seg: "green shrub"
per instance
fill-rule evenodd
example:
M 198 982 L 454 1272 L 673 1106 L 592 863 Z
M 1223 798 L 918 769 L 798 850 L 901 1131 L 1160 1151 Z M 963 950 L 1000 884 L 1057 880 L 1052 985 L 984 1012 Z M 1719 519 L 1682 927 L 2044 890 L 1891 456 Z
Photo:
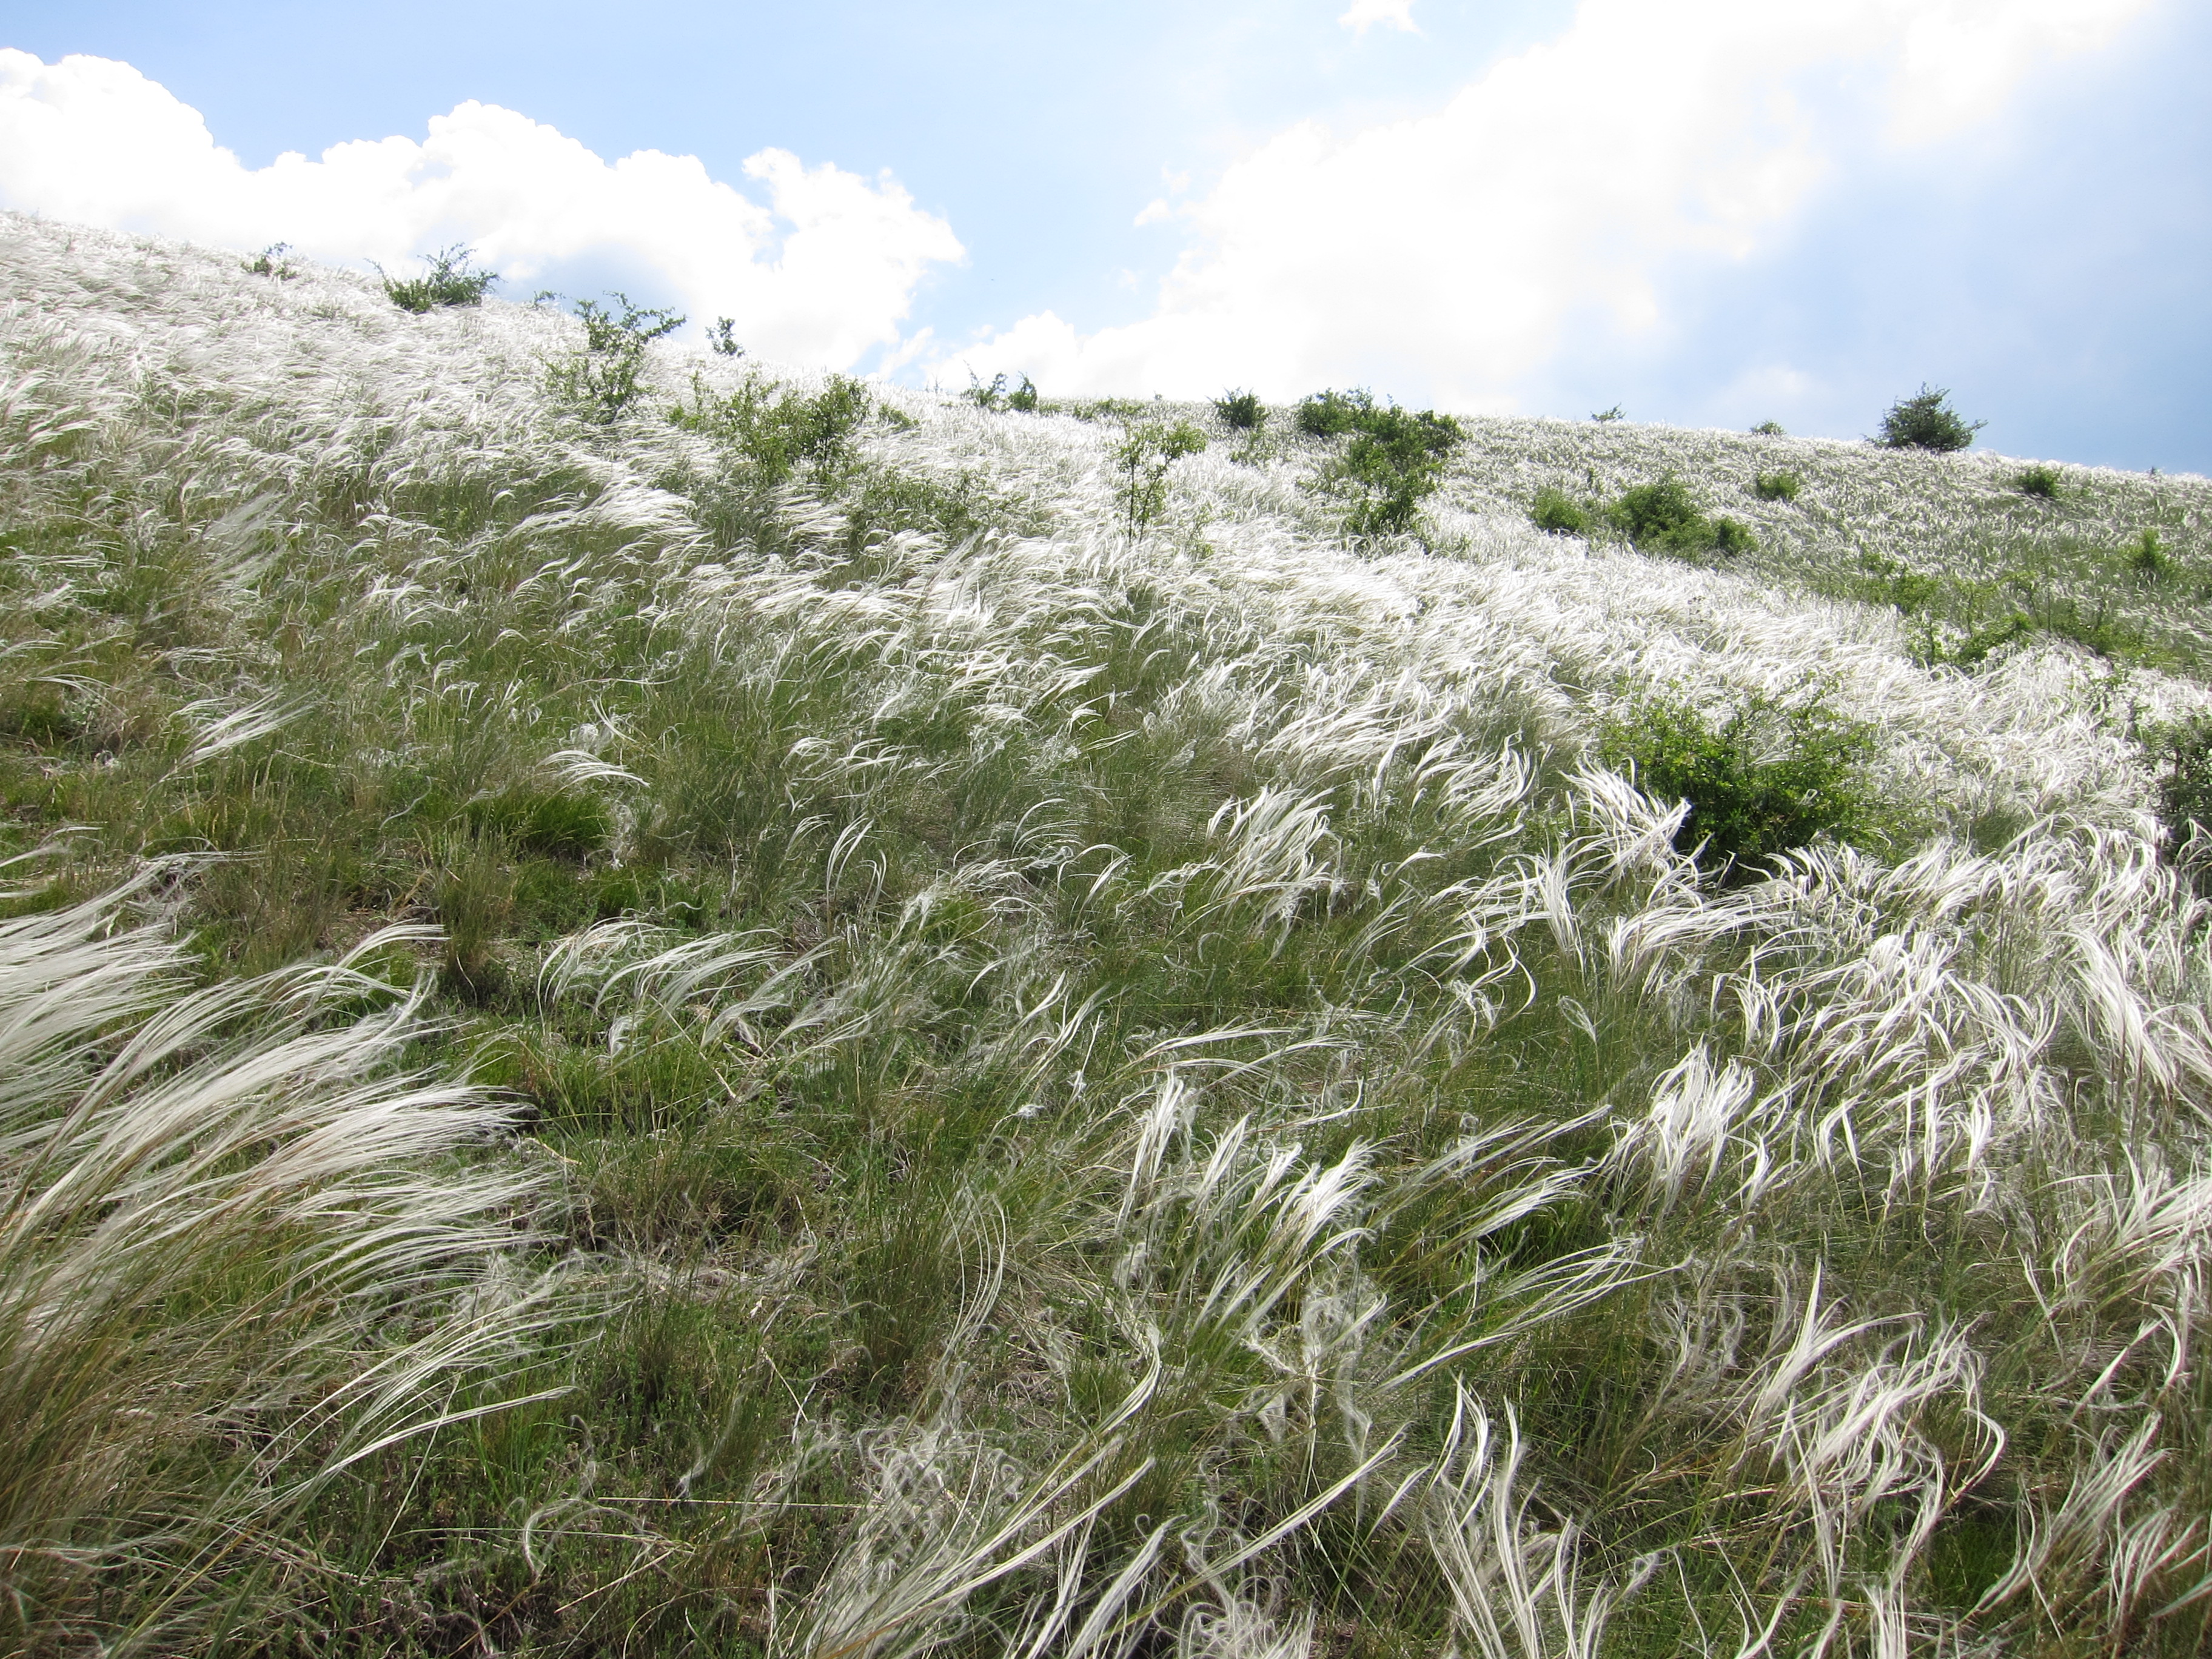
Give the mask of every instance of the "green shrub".
M 1778 422 L 1767 419 L 1752 427 L 1749 431 L 1755 435 L 1779 437 L 1787 435 L 1785 428 Z
M 1758 473 L 1754 482 L 1754 494 L 1759 500 L 1796 501 L 1800 494 L 1802 484 L 1798 474 L 1790 470 Z
M 1674 839 L 1678 850 L 1693 852 L 1701 867 L 1725 873 L 1748 873 L 1773 854 L 1808 845 L 1825 834 L 1844 839 L 1871 823 L 1860 769 L 1872 746 L 1871 731 L 1836 714 L 1815 696 L 1788 702 L 1755 694 L 1716 721 L 1686 698 L 1656 698 L 1638 703 L 1605 726 L 1599 752 L 1607 763 L 1631 772 L 1643 790 L 1657 799 L 1686 801 L 1692 809 Z
M 2156 582 L 2171 575 L 2174 569 L 2174 562 L 2163 548 L 2157 529 L 2147 527 L 2124 550 L 2124 562 L 2130 573 L 2145 581 Z
M 471 307 L 480 304 L 491 285 L 500 279 L 495 272 L 469 270 L 474 252 L 465 245 L 455 244 L 429 257 L 430 269 L 423 276 L 395 281 L 377 267 L 387 297 L 400 308 L 419 315 L 439 307 Z
M 1587 507 L 1555 486 L 1540 487 L 1532 502 L 1531 519 L 1538 528 L 1554 534 L 1588 535 L 1595 524 L 1594 515 Z
M 1753 549 L 1757 543 L 1749 530 L 1734 520 L 1723 519 L 1717 523 L 1707 518 L 1681 482 L 1670 473 L 1656 482 L 1630 489 L 1608 509 L 1607 518 L 1637 548 L 1690 557 L 1712 551 L 1735 554 Z
M 1956 452 L 1968 447 L 1986 422 L 1968 422 L 1948 404 L 1948 389 L 1932 389 L 1924 384 L 1917 394 L 1900 400 L 1884 414 L 1878 443 L 1891 448 L 1917 448 L 1939 453 Z
M 270 276 L 289 281 L 297 276 L 297 270 L 286 256 L 290 252 L 290 245 L 281 241 L 269 245 L 252 258 L 242 263 L 241 269 L 250 274 Z
M 2062 494 L 2063 477 L 2057 468 L 2040 463 L 2029 465 L 2014 478 L 2014 486 L 2024 494 L 2048 500 L 2055 500 Z
M 1024 374 L 1019 386 L 1006 395 L 1006 406 L 1010 410 L 1019 412 L 1034 413 L 1038 410 L 1039 396 L 1037 389 L 1030 377 Z
M 1405 533 L 1412 529 L 1419 503 L 1439 485 L 1447 458 L 1465 439 L 1457 421 L 1432 410 L 1415 412 L 1376 404 L 1368 391 L 1361 390 L 1325 391 L 1302 400 L 1295 415 L 1297 430 L 1310 436 L 1352 436 L 1344 452 L 1314 478 L 1312 488 L 1347 501 L 1346 528 L 1353 535 Z
M 1733 518 L 1723 516 L 1715 520 L 1712 525 L 1715 550 L 1723 555 L 1734 556 L 1755 551 L 1758 545 L 1755 535 L 1747 526 Z
M 872 394 L 864 381 L 832 373 L 819 393 L 779 392 L 775 383 L 756 372 L 736 392 L 719 398 L 708 393 L 701 377 L 694 376 L 692 402 L 669 411 L 672 424 L 715 438 L 744 468 L 751 483 L 769 489 L 782 484 L 803 464 L 820 483 L 839 483 L 855 460 L 854 439 L 873 410 Z
M 744 356 L 746 349 L 734 339 L 734 319 L 723 316 L 708 329 L 710 347 L 716 354 L 734 358 Z
M 960 395 L 985 411 L 995 411 L 1003 406 L 1006 392 L 1006 376 L 1002 373 L 995 374 L 990 382 L 983 382 L 969 370 L 969 387 Z
M 1625 412 L 1622 405 L 1617 404 L 1606 410 L 1593 412 L 1590 417 L 1592 421 L 1600 423 L 1613 423 L 1625 420 Z
M 1411 531 L 1420 501 L 1438 487 L 1447 457 L 1465 438 L 1456 421 L 1430 410 L 1415 413 L 1391 408 L 1369 410 L 1339 462 L 1330 470 L 1324 486 L 1351 499 L 1346 526 L 1354 535 L 1401 534 Z
M 1256 393 L 1250 391 L 1232 389 L 1225 392 L 1212 405 L 1218 418 L 1233 431 L 1256 432 L 1265 425 L 1267 412 Z
M 1376 411 L 1371 394 L 1363 388 L 1346 391 L 1327 390 L 1303 399 L 1296 410 L 1295 422 L 1298 432 L 1311 436 L 1337 436 L 1359 428 L 1363 422 Z
M 1123 475 L 1119 495 L 1131 534 L 1141 534 L 1164 510 L 1167 497 L 1166 477 L 1174 461 L 1204 450 L 1208 445 L 1205 433 L 1185 421 L 1171 424 L 1158 422 L 1133 425 L 1112 451 L 1115 464 Z
M 629 411 L 643 391 L 643 374 L 649 345 L 684 325 L 684 316 L 665 309 L 637 307 L 622 293 L 611 294 L 620 311 L 587 301 L 575 301 L 575 314 L 585 326 L 585 349 L 552 367 L 548 381 L 554 394 L 586 420 L 611 425 Z

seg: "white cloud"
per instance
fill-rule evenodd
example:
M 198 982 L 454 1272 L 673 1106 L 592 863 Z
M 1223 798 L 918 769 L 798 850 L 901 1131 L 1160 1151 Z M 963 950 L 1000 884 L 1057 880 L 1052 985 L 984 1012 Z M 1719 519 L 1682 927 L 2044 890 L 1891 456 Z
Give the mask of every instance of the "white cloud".
M 745 175 L 765 191 L 766 205 L 710 176 L 698 158 L 642 150 L 609 163 L 557 131 L 504 108 L 471 101 L 429 121 L 423 143 L 398 137 L 337 144 L 315 161 L 293 152 L 256 171 L 216 144 L 199 114 L 126 64 L 76 55 L 50 67 L 29 53 L 0 49 L 0 204 L 59 219 L 250 249 L 282 239 L 313 258 L 398 264 L 431 247 L 465 240 L 519 292 L 550 269 L 598 264 L 640 271 L 641 300 L 673 303 L 698 319 L 731 314 L 748 343 L 769 356 L 847 367 L 876 347 L 896 347 L 917 284 L 931 264 L 963 257 L 949 226 L 920 210 L 887 174 L 874 180 L 769 149 L 744 161 Z
M 1030 374 L 1054 391 L 1208 394 L 1228 384 L 1253 384 L 1273 397 L 1361 380 L 1471 409 L 1505 409 L 1570 336 L 1638 335 L 1666 319 L 1668 286 L 1757 252 L 1806 204 L 1821 182 L 1886 145 L 1923 145 L 1991 115 L 2039 66 L 2102 45 L 2153 0 L 1833 0 L 1815 6 L 1735 0 L 1586 0 L 1563 35 L 1499 63 L 1432 113 L 1340 137 L 1311 122 L 1293 126 L 1229 167 L 1210 195 L 1177 209 L 1194 236 L 1146 319 L 1087 334 L 1047 311 L 945 356 Z M 1363 0 L 1344 21 L 1382 9 Z
M 1338 18 L 1339 24 L 1363 34 L 1370 27 L 1385 24 L 1403 32 L 1417 33 L 1421 33 L 1411 16 L 1413 0 L 1353 0 L 1349 9 Z

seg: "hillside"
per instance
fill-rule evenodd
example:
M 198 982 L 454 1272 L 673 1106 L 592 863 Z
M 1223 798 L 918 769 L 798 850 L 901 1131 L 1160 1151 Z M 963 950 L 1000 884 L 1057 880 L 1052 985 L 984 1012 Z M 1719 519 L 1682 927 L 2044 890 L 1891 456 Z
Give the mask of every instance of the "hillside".
M 1600 422 L 1463 419 L 1405 534 L 1347 536 L 1358 441 L 1164 404 L 1008 410 L 645 343 L 658 319 L 500 304 L 404 313 L 373 281 L 10 217 L 0 222 L 0 769 L 15 889 L 0 939 L 0 1627 L 13 1647 L 172 1652 L 1323 1655 L 2198 1650 L 2212 1616 L 2210 919 L 2183 836 L 2212 792 L 2212 483 L 2061 467 L 2046 497 L 2007 458 Z M 1669 477 L 1749 544 L 1638 551 L 1617 503 Z M 1583 536 L 1531 523 L 1542 489 L 1594 515 Z

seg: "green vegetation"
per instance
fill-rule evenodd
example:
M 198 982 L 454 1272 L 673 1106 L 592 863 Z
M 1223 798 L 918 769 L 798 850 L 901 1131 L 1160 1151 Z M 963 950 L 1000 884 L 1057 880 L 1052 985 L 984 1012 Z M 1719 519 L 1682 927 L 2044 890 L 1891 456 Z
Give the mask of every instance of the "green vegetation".
M 1754 482 L 1753 493 L 1759 500 L 1793 502 L 1797 500 L 1802 486 L 1800 476 L 1793 471 L 1778 470 L 1758 473 Z
M 1640 701 L 1607 725 L 1599 748 L 1607 763 L 1628 771 L 1645 792 L 1661 800 L 1686 802 L 1689 810 L 1674 839 L 1676 848 L 1726 878 L 1757 875 L 1775 854 L 1805 848 L 1825 836 L 1848 840 L 1876 828 L 1883 815 L 1869 796 L 1863 768 L 1874 746 L 1871 731 L 1839 715 L 1818 696 L 1803 694 L 1784 700 L 1753 695 L 1716 720 L 1687 698 L 1662 696 Z
M 1255 434 L 1264 427 L 1267 413 L 1256 393 L 1250 391 L 1231 389 L 1213 401 L 1212 407 L 1217 416 L 1231 430 Z
M 607 426 L 622 420 L 639 403 L 646 390 L 644 374 L 649 344 L 681 328 L 685 318 L 667 310 L 635 306 L 624 294 L 612 293 L 613 307 L 586 300 L 574 301 L 574 313 L 586 332 L 583 348 L 551 366 L 547 380 L 553 395 L 586 421 Z
M 1778 421 L 1767 420 L 1758 423 L 1749 429 L 1753 435 L 1778 437 L 1787 436 L 1786 429 Z
M 1117 496 L 1127 530 L 1133 535 L 1141 535 L 1166 509 L 1168 473 L 1176 461 L 1207 447 L 1206 434 L 1188 422 L 1132 423 L 1112 451 L 1113 464 L 1121 477 Z
M 1293 416 L 1297 431 L 1308 436 L 1334 437 L 1357 431 L 1376 410 L 1371 394 L 1363 388 L 1346 391 L 1327 390 L 1302 399 Z
M 743 357 L 746 349 L 734 337 L 735 320 L 728 316 L 718 319 L 708 330 L 710 348 L 716 355 L 732 357 Z
M 2199 892 L 2212 892 L 2212 720 L 2199 717 L 2157 735 L 2154 743 L 2161 762 L 2158 795 L 2159 815 L 2166 835 L 2166 853 L 2187 871 Z
M 1621 404 L 1616 404 L 1603 410 L 1593 412 L 1590 417 L 1595 423 L 1607 424 L 1620 422 L 1625 418 L 1625 412 Z
M 242 263 L 241 269 L 250 274 L 271 276 L 286 281 L 293 280 L 300 272 L 289 257 L 291 245 L 281 241 L 269 245 L 252 258 Z
M 2056 501 L 2063 494 L 2063 477 L 2058 470 L 2047 465 L 2038 463 L 2023 469 L 2014 479 L 2014 485 L 2021 493 L 2045 500 Z
M 1629 489 L 1605 511 L 1608 521 L 1638 548 L 1690 559 L 1711 551 L 1732 556 L 1753 550 L 1757 542 L 1748 529 L 1733 518 L 1708 519 L 1681 480 L 1669 474 L 1656 481 Z
M 1885 413 L 1877 441 L 1892 449 L 1915 448 L 1937 453 L 1953 453 L 1971 447 L 1974 435 L 1986 422 L 1968 422 L 1949 404 L 1948 389 L 1932 389 L 1924 384 L 1918 393 L 1899 401 Z
M 1345 503 L 1345 528 L 1355 537 L 1407 534 L 1413 529 L 1420 503 L 1439 487 L 1449 457 L 1465 441 L 1465 431 L 1455 419 L 1428 410 L 1417 413 L 1376 403 L 1366 390 L 1328 391 L 1306 398 L 1297 407 L 1295 423 L 1303 434 L 1327 437 L 1350 436 L 1350 442 L 1314 476 L 1311 487 Z
M 2114 477 L 2030 511 L 1978 461 L 1934 468 L 1863 446 L 1409 414 L 1360 394 L 1325 441 L 1282 437 L 1269 476 L 1190 466 L 1204 406 L 1085 405 L 1083 420 L 986 421 L 946 399 L 683 356 L 626 300 L 603 318 L 633 372 L 614 410 L 571 378 L 578 323 L 519 308 L 441 344 L 381 303 L 333 308 L 215 257 L 13 219 L 9 250 L 56 299 L 0 318 L 0 1652 L 56 1653 L 1279 1659 L 1932 1651 L 2182 1659 L 2203 1650 L 2212 1445 L 2202 1323 L 2211 981 L 2184 827 L 2205 822 L 2203 483 Z M 1351 546 L 1289 480 L 1334 477 L 1356 506 L 1449 442 L 1451 501 L 1488 521 L 1462 546 Z M 1747 579 L 1620 556 L 1549 558 L 1522 517 L 1537 483 L 1601 538 L 1662 539 L 1727 500 L 1760 528 Z M 2053 643 L 2067 625 L 2175 667 L 2123 676 Z M 1899 605 L 1932 668 L 1838 594 Z M 1754 489 L 1780 461 L 1805 480 L 1796 504 Z M 122 305 L 143 351 L 100 351 Z
M 480 304 L 498 278 L 496 272 L 469 270 L 474 251 L 458 243 L 428 257 L 429 270 L 417 278 L 393 279 L 378 270 L 386 295 L 399 309 L 422 314 L 439 307 L 473 307 Z
M 804 470 L 817 487 L 835 489 L 855 465 L 855 438 L 873 411 L 873 397 L 865 382 L 832 373 L 817 394 L 788 392 L 757 371 L 734 392 L 718 398 L 695 374 L 690 401 L 670 410 L 670 421 L 678 428 L 714 438 L 738 465 L 748 485 L 773 489 Z
M 1539 489 L 1532 502 L 1530 517 L 1537 527 L 1550 533 L 1588 536 L 1598 522 L 1600 515 L 1556 487 L 1547 485 Z

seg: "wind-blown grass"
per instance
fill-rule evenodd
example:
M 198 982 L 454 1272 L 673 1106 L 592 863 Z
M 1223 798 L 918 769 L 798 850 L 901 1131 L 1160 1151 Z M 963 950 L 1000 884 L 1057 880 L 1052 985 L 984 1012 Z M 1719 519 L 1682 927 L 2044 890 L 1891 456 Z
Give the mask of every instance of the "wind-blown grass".
M 2204 714 L 2202 482 L 2084 472 L 2082 494 L 2026 504 L 1999 457 L 1940 459 L 1786 438 L 1472 418 L 1408 532 L 1346 542 L 1326 437 L 1256 424 L 1246 441 L 1188 453 L 1131 526 L 1112 422 L 641 351 L 636 396 L 582 422 L 555 391 L 579 325 L 499 303 L 410 318 L 328 270 L 273 285 L 230 259 L 12 221 L 1 410 L 0 780 L 20 848 L 52 842 L 51 902 L 141 880 L 155 858 L 179 932 L 123 936 L 159 956 L 193 1037 L 150 1082 L 259 1054 L 240 1034 L 294 1020 L 273 1050 L 453 1076 L 471 1064 L 499 1098 L 433 1097 L 368 1175 L 317 1170 L 301 1249 L 417 1189 L 441 1245 L 373 1292 L 252 1254 L 212 1199 L 176 1271 L 208 1271 L 234 1300 L 135 1302 L 112 1351 L 179 1352 L 204 1368 L 160 1455 L 106 1462 L 50 1511 L 105 1539 L 48 1594 L 108 1595 L 120 1624 L 198 1597 L 246 1522 L 115 1556 L 191 1497 L 252 1523 L 261 1553 L 236 1606 L 319 1651 L 1358 1654 L 2184 1651 L 2201 1642 L 2212 1541 L 2200 1350 L 2212 1097 L 2206 910 L 2162 820 L 2160 734 Z M 1606 736 L 1667 687 L 1686 708 L 1775 705 L 1813 687 L 1853 738 L 1850 813 L 1763 850 L 1757 869 L 1700 867 L 1691 804 L 1607 765 Z M 496 1391 L 386 1407 L 341 1384 L 495 1257 L 490 1217 L 529 1218 L 594 1316 L 529 1340 L 510 1392 L 564 1394 L 465 1419 Z M 1723 569 L 1646 556 L 1596 521 L 1547 534 L 1527 520 L 1534 491 L 1588 500 L 1672 475 L 1758 538 Z M 87 1468 L 139 1432 L 127 1367 L 88 1372 L 80 1428 Z M 280 1364 L 228 1338 L 265 1283 L 304 1293 Z M 94 1075 L 141 1005 L 118 1005 L 53 1038 L 56 1064 Z M 285 1168 L 283 1134 L 247 1127 L 207 1178 Z M 2159 532 L 2160 572 L 2111 587 L 2107 550 Z
M 544 1293 L 517 1274 L 510 1218 L 537 1183 L 512 1167 L 457 1165 L 455 1152 L 504 1126 L 505 1114 L 474 1091 L 392 1067 L 416 1029 L 421 996 L 398 998 L 349 961 L 189 989 L 183 956 L 160 927 L 119 927 L 126 890 L 0 926 L 0 1579 L 12 1638 L 44 1644 L 100 1631 L 96 1582 L 115 1573 L 149 1584 L 125 1621 L 137 1638 L 160 1644 L 206 1616 L 219 1580 L 264 1553 L 264 1539 L 343 1471 L 430 1428 L 463 1421 L 498 1402 L 483 1389 L 547 1318 Z M 366 994 L 380 1007 L 348 1012 Z

